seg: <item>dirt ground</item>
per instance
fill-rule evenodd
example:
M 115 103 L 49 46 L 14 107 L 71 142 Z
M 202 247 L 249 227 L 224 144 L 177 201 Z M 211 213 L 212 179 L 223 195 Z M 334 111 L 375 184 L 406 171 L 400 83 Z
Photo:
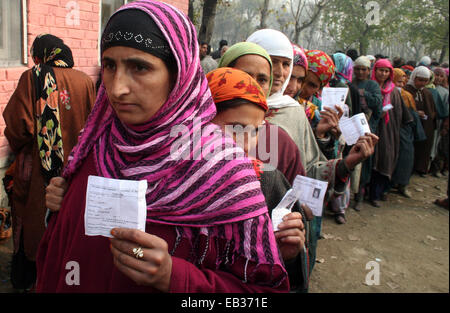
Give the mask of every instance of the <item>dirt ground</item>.
M 368 292 L 383 293 L 413 293 L 449 292 L 449 212 L 433 204 L 434 199 L 446 197 L 447 177 L 441 178 L 413 176 L 409 188 L 414 198 L 407 199 L 395 193 L 390 193 L 387 202 L 382 202 L 382 208 L 374 208 L 365 202 L 360 213 L 348 208 L 346 225 L 337 225 L 331 216 L 325 216 L 323 220 L 323 239 L 319 240 L 317 258 L 321 262 L 316 264 L 310 280 L 310 293 L 364 293 Z M 10 264 L 12 249 L 12 241 L 0 242 L 0 293 L 18 292 L 12 288 L 9 280 Z M 379 285 L 367 285 L 366 276 L 372 277 L 374 267 L 366 268 L 366 264 L 371 261 L 379 264 Z
M 396 193 L 389 193 L 387 202 L 381 202 L 382 208 L 376 208 L 365 203 L 360 213 L 348 208 L 346 225 L 337 225 L 332 217 L 324 218 L 322 234 L 325 238 L 320 240 L 318 244 L 317 259 L 323 263 L 316 263 L 310 279 L 310 292 L 315 293 L 327 292 L 332 293 L 340 292 L 347 293 L 434 293 L 449 292 L 449 212 L 433 204 L 434 199 L 446 197 L 447 185 L 447 177 L 441 178 L 428 177 L 424 178 L 413 175 L 409 188 L 413 199 L 407 199 Z M 379 285 L 366 285 L 366 276 L 372 277 L 373 266 L 366 269 L 366 264 L 371 261 L 377 262 L 379 266 Z

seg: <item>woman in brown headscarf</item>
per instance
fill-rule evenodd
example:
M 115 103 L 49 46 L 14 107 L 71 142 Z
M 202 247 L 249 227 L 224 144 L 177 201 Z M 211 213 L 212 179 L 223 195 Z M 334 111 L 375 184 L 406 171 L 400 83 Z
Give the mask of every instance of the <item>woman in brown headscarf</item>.
M 430 163 L 431 152 L 434 140 L 435 130 L 437 126 L 435 104 L 431 93 L 425 87 L 429 82 L 431 74 L 429 69 L 423 66 L 418 66 L 413 72 L 405 88 L 409 92 L 413 95 L 416 104 L 417 112 L 419 116 L 427 138 L 423 141 L 415 143 L 415 155 L 414 168 L 423 178 L 428 171 Z

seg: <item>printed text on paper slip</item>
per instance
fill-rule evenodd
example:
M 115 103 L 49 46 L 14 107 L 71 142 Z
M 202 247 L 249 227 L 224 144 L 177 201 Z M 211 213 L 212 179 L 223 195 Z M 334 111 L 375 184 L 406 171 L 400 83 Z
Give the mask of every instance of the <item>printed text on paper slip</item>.
M 357 142 L 359 138 L 367 133 L 371 133 L 370 127 L 368 124 L 366 117 L 364 113 L 360 113 L 355 115 L 350 118 L 342 117 L 339 121 L 339 127 L 342 133 L 342 135 L 347 145 L 353 145 Z
M 283 217 L 291 212 L 292 205 L 293 206 L 297 200 L 302 204 L 306 204 L 311 210 L 314 216 L 322 216 L 323 204 L 324 199 L 328 186 L 328 182 L 318 180 L 299 175 L 297 175 L 292 186 L 288 191 L 280 202 L 272 211 L 272 222 L 274 231 L 279 230 L 278 226 L 282 221 Z
M 147 210 L 145 197 L 147 188 L 147 180 L 138 181 L 124 180 L 105 178 L 91 175 L 88 179 L 85 214 L 84 218 L 85 222 L 85 234 L 89 236 L 94 236 L 99 235 L 108 237 L 112 237 L 110 233 L 111 229 L 118 227 L 138 229 L 145 232 L 145 226 Z

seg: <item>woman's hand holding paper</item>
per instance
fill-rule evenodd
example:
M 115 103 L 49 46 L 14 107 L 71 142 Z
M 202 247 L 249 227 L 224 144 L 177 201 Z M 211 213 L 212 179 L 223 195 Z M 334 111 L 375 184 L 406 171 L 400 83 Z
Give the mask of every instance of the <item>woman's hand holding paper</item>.
M 279 230 L 275 232 L 275 237 L 277 241 L 280 248 L 281 253 L 284 260 L 289 260 L 295 258 L 303 248 L 305 243 L 305 232 L 304 225 L 302 221 L 302 215 L 298 212 L 293 212 L 288 214 L 283 218 L 283 222 L 277 226 Z
M 113 255 L 115 266 L 123 273 L 139 285 L 151 286 L 163 292 L 168 292 L 169 290 L 172 267 L 172 259 L 168 251 L 168 245 L 166 241 L 161 238 L 136 229 L 122 228 L 113 228 L 110 233 L 115 237 L 111 240 L 111 251 Z M 142 252 L 141 255 L 137 252 L 140 247 Z

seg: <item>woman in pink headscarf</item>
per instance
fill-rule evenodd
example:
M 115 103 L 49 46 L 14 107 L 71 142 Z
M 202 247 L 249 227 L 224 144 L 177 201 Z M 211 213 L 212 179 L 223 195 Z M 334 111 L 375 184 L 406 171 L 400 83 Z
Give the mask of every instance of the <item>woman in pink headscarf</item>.
M 391 178 L 396 166 L 399 154 L 400 142 L 400 129 L 402 125 L 412 122 L 413 119 L 403 102 L 400 92 L 396 89 L 393 81 L 394 75 L 393 67 L 388 59 L 380 59 L 375 63 L 371 78 L 379 84 L 383 98 L 383 112 L 382 117 L 379 122 L 378 129 L 379 142 L 375 150 L 373 165 L 373 169 L 370 186 L 370 193 L 369 200 L 372 205 L 376 207 L 380 206 L 377 201 L 385 198 L 384 193 L 388 188 Z
M 206 78 L 201 68 L 195 28 L 186 16 L 172 6 L 160 2 L 144 0 L 126 4 L 112 16 L 106 26 L 101 40 L 102 82 L 95 105 L 76 146 L 73 150 L 63 174 L 68 186 L 59 212 L 52 216 L 39 249 L 37 260 L 37 292 L 44 292 L 278 292 L 289 291 L 289 284 L 276 242 L 264 197 L 252 164 L 231 138 L 222 136 L 219 126 L 210 123 L 217 113 Z M 111 229 L 107 224 L 102 236 L 86 233 L 85 208 L 89 176 L 145 182 L 144 213 L 145 222 L 140 229 L 126 228 L 120 224 Z M 118 200 L 111 199 L 99 207 L 104 211 Z M 124 205 L 117 210 L 132 210 Z M 118 199 L 124 197 L 121 192 L 115 194 Z M 115 218 L 123 218 L 123 213 Z

